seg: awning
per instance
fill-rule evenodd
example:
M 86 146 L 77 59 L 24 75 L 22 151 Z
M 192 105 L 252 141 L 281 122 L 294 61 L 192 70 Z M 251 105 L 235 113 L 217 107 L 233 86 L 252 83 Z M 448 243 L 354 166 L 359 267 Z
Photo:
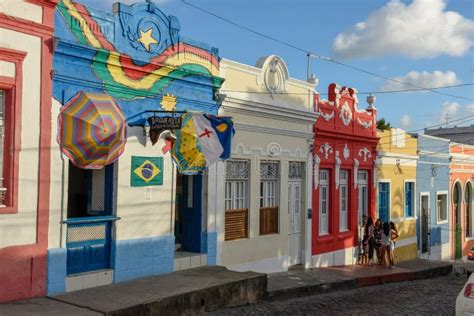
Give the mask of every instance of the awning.
M 116 161 L 123 152 L 126 141 L 126 120 L 121 109 L 110 95 L 80 92 L 62 107 L 58 119 L 58 136 L 57 140 L 63 153 L 78 167 L 86 169 L 100 169 Z

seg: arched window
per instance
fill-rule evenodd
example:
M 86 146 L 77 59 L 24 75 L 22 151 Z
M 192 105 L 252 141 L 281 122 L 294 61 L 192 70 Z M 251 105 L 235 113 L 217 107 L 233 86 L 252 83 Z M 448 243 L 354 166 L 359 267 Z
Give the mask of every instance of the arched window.
M 465 189 L 465 195 L 466 215 L 466 237 L 472 237 L 473 235 L 473 226 L 472 219 L 473 221 L 472 206 L 472 187 L 471 182 L 467 182 Z

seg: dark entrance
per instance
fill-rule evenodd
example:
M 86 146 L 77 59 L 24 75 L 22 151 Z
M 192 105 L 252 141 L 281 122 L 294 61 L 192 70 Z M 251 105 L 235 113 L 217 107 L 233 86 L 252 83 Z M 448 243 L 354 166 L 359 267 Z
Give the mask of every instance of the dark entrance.
M 178 174 L 176 185 L 176 199 L 175 222 L 175 242 L 177 245 L 177 250 L 199 253 L 201 252 L 202 211 L 202 175 L 184 175 Z
M 111 226 L 113 222 L 112 210 L 113 208 L 113 177 L 114 169 L 113 164 L 99 170 L 87 170 L 78 168 L 71 163 L 69 164 L 68 197 L 67 220 L 67 234 L 66 238 L 67 254 L 67 270 L 68 274 L 72 274 L 102 269 L 110 267 Z
M 455 236 L 454 240 L 455 244 L 454 246 L 455 250 L 455 259 L 460 259 L 462 256 L 462 229 L 461 218 L 462 220 L 461 213 L 462 199 L 461 195 L 462 191 L 461 186 L 459 182 L 457 182 L 454 187 L 453 194 L 454 218 L 455 231 Z
M 421 249 L 423 254 L 429 252 L 429 238 L 430 234 L 429 215 L 429 196 L 427 195 L 422 195 L 421 198 Z

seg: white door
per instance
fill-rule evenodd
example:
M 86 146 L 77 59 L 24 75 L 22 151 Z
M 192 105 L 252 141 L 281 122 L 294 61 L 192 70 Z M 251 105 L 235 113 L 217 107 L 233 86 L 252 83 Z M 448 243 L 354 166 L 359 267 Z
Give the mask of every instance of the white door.
M 362 225 L 363 214 L 364 215 L 368 216 L 368 175 L 367 171 L 359 171 L 358 176 L 358 209 L 359 225 Z
M 289 245 L 290 265 L 301 264 L 301 215 L 302 193 L 301 191 L 302 181 L 289 181 L 288 193 L 289 205 L 288 209 L 289 223 L 289 237 L 288 235 Z
M 319 223 L 320 221 L 319 230 L 319 235 L 327 235 L 329 232 L 329 213 L 328 215 L 329 209 L 329 170 L 324 169 L 320 171 L 320 175 L 319 198 Z

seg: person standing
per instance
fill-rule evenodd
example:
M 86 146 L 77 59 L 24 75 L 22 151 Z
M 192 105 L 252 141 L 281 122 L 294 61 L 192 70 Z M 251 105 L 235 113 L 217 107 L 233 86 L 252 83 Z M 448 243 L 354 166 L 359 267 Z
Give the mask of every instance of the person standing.
M 395 267 L 394 264 L 394 251 L 396 243 L 395 241 L 399 238 L 399 235 L 394 222 L 390 222 L 390 232 L 391 242 L 389 254 L 389 259 L 392 264 L 392 268 Z
M 369 265 L 370 267 L 373 263 L 373 257 L 375 246 L 374 231 L 373 218 L 369 216 L 367 220 L 367 223 L 365 227 L 365 234 L 367 237 L 367 242 L 369 249 L 368 255 L 369 257 Z
M 387 262 L 388 264 L 389 269 L 390 268 L 394 265 L 392 260 L 391 259 L 389 254 L 390 252 L 392 242 L 391 239 L 391 231 L 389 223 L 385 222 L 382 227 L 381 244 L 381 260 L 384 266 L 387 266 Z

